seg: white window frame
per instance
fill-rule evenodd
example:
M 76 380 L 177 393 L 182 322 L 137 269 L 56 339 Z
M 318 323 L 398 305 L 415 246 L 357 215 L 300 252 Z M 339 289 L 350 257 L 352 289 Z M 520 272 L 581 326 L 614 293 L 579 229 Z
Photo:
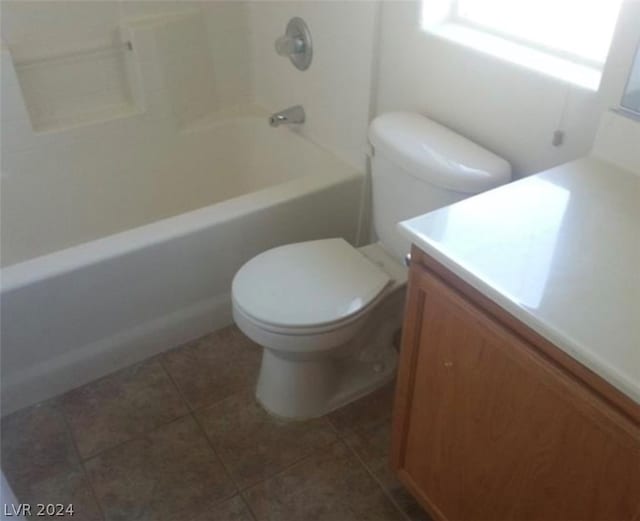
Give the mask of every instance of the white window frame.
M 605 63 L 593 60 L 559 49 L 555 48 L 524 38 L 520 38 L 516 35 L 475 23 L 459 15 L 459 0 L 451 0 L 451 10 L 450 21 L 472 29 L 490 34 L 496 37 L 508 40 L 516 44 L 522 45 L 564 59 L 587 66 L 597 68 L 602 68 Z
M 422 0 L 422 28 L 429 33 L 538 72 L 591 91 L 598 91 L 605 63 L 578 55 L 506 33 L 481 24 L 477 24 L 458 15 L 458 0 L 437 0 L 438 15 L 434 18 L 426 16 L 424 9 L 433 7 L 437 3 L 432 0 Z

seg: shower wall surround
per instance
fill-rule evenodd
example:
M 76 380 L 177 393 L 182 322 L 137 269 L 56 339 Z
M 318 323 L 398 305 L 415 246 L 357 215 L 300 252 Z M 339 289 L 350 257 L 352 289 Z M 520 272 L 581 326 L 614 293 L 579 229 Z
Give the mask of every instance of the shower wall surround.
M 1 161 L 0 230 L 5 249 L 0 260 L 4 266 L 11 261 L 6 252 L 34 239 L 16 231 L 62 226 L 69 231 L 84 225 L 78 221 L 78 205 L 93 205 L 97 216 L 110 197 L 106 194 L 85 202 L 87 186 L 119 185 L 123 201 L 130 197 L 124 186 L 145 175 L 160 180 L 175 176 L 176 161 L 184 177 L 203 175 L 210 168 L 198 154 L 177 155 L 190 141 L 184 133 L 204 119 L 215 120 L 226 113 L 252 110 L 250 96 L 250 56 L 247 42 L 245 4 L 227 2 L 180 3 L 161 2 L 22 2 L 2 1 Z M 40 205 L 59 199 L 62 190 L 68 204 L 56 207 L 56 222 L 42 222 Z M 53 66 L 54 73 L 32 75 L 19 65 L 31 63 L 36 70 Z M 106 232 L 108 224 L 95 217 L 95 227 Z M 130 41 L 133 49 L 115 45 Z M 49 247 L 45 240 L 38 240 L 44 251 Z M 121 184 L 108 182 L 114 178 L 122 179 Z M 47 59 L 71 54 L 61 60 Z M 83 51 L 99 49 L 94 54 Z
M 115 42 L 109 45 L 69 51 L 14 63 L 14 69 L 20 84 L 24 102 L 35 131 L 47 131 L 92 121 L 129 115 L 135 111 L 136 106 L 132 97 L 131 78 L 127 75 L 126 56 L 127 48 L 123 42 Z
M 0 192 L 2 312 L 15 327 L 3 330 L 3 398 L 14 396 L 13 408 L 28 404 L 99 376 L 145 354 L 183 342 L 230 322 L 228 294 L 232 275 L 246 261 L 269 246 L 340 235 L 355 243 L 368 229 L 361 214 L 371 71 L 373 28 L 370 3 L 310 1 L 279 3 L 264 11 L 263 2 L 211 1 L 193 2 L 127 1 L 14 2 L 2 1 L 2 186 Z M 291 16 L 298 14 L 308 19 L 318 53 L 311 69 L 301 73 L 276 54 L 273 45 Z M 301 130 L 268 127 L 268 112 L 302 102 L 310 117 Z M 42 79 L 26 77 L 20 65 L 53 64 L 70 66 L 48 78 L 53 88 L 44 88 Z M 349 34 L 353 53 L 347 53 L 337 36 Z M 270 95 L 282 85 L 289 85 L 282 99 Z M 273 59 L 288 68 L 262 68 Z M 111 63 L 97 64 L 104 51 Z M 33 110 L 37 104 L 56 110 Z M 349 157 L 351 166 L 334 157 Z M 36 98 L 29 90 L 39 85 Z
M 85 156 L 88 149 L 68 150 L 80 141 L 114 149 L 113 134 L 129 137 L 130 144 L 117 142 L 119 156 L 137 155 L 137 166 L 145 168 L 154 161 L 148 154 L 157 134 L 181 132 L 231 111 L 258 105 L 271 112 L 296 103 L 304 104 L 309 118 L 300 132 L 356 167 L 364 170 L 367 148 L 366 131 L 371 111 L 371 95 L 377 2 L 330 2 L 307 0 L 280 2 L 222 0 L 197 2 L 116 0 L 81 2 L 71 0 L 41 1 L 6 0 L 2 2 L 2 170 L 5 177 L 27 174 L 42 177 L 42 165 L 55 169 L 60 158 Z M 302 73 L 276 55 L 272 45 L 292 16 L 304 16 L 309 24 L 318 50 L 312 68 Z M 343 37 L 349 35 L 350 52 L 344 52 Z
M 221 108 L 222 104 L 216 92 L 215 64 L 211 54 L 203 8 L 194 3 L 173 12 L 163 11 L 152 16 L 150 12 L 133 18 L 121 16 L 116 25 L 103 27 L 97 34 L 102 36 L 61 45 L 57 39 L 49 50 L 43 51 L 40 44 L 20 44 L 20 31 L 16 37 L 10 27 L 4 32 L 10 45 L 3 47 L 3 61 L 8 62 L 5 72 L 10 78 L 16 76 L 19 89 L 9 91 L 5 105 L 24 105 L 34 132 L 60 131 L 71 127 L 135 115 L 145 111 L 154 91 L 163 90 L 166 95 L 164 100 L 171 108 L 178 127 L 185 127 L 196 120 Z M 24 8 L 15 6 L 9 2 L 9 19 L 15 23 Z M 55 2 L 61 12 L 69 8 L 67 4 Z M 115 8 L 120 7 L 118 2 L 109 2 Z M 32 21 L 29 29 L 33 30 L 36 22 Z M 18 12 L 12 17 L 12 8 Z
M 327 147 L 342 159 L 363 170 L 368 149 L 367 130 L 372 114 L 372 93 L 375 88 L 374 65 L 379 7 L 378 1 L 351 1 L 300 0 L 295 1 L 253 1 L 249 6 L 250 39 L 253 58 L 253 96 L 257 103 L 275 112 L 291 105 L 300 104 L 304 106 L 307 120 L 299 131 L 310 139 Z M 286 22 L 293 16 L 302 17 L 308 25 L 312 36 L 314 54 L 311 66 L 304 72 L 297 70 L 291 63 L 274 52 L 274 39 L 284 33 Z

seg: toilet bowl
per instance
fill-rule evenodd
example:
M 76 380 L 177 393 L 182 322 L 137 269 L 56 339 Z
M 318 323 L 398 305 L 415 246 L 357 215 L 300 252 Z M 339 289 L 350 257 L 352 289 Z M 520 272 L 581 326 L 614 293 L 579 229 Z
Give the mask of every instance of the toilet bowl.
M 511 175 L 510 165 L 505 160 L 426 118 L 413 113 L 389 113 L 376 118 L 372 123 L 369 136 L 375 152 L 372 159 L 373 221 L 379 242 L 357 249 L 339 237 L 280 246 L 262 253 L 250 260 L 237 272 L 232 284 L 233 318 L 245 334 L 264 348 L 256 392 L 257 399 L 271 414 L 288 419 L 304 419 L 323 415 L 364 395 L 392 380 L 395 374 L 397 353 L 393 342 L 401 325 L 407 272 L 401 261 L 411 245 L 400 236 L 396 228 L 398 222 L 430 211 L 507 182 Z
M 377 243 L 358 250 L 340 238 L 335 238 L 287 245 L 267 251 L 245 264 L 234 278 L 232 289 L 233 317 L 239 329 L 264 348 L 256 395 L 258 400 L 269 412 L 280 417 L 301 419 L 322 415 L 384 384 L 394 377 L 396 355 L 392 342 L 393 335 L 400 326 L 400 313 L 387 313 L 372 320 L 383 301 L 390 301 L 389 296 L 402 290 L 406 282 L 406 268 L 395 261 Z M 396 297 L 396 308 L 401 309 L 403 294 Z M 377 342 L 368 342 L 369 337 L 376 337 Z

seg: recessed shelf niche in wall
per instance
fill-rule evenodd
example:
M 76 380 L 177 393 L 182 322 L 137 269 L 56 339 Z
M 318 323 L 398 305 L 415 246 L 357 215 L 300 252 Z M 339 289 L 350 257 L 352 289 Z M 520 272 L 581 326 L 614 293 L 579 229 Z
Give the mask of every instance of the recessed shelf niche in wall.
M 132 79 L 127 71 L 126 60 L 132 59 L 131 46 L 127 41 L 69 50 L 22 60 L 14 63 L 26 107 L 29 114 L 33 130 L 37 132 L 48 132 L 130 116 L 140 111 L 133 96 Z

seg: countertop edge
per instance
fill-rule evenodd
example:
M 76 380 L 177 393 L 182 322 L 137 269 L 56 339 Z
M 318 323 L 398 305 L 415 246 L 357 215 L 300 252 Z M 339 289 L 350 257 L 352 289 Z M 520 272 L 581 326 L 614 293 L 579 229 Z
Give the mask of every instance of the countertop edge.
M 426 236 L 415 231 L 405 221 L 398 224 L 399 231 L 416 246 L 499 306 L 556 346 L 568 355 L 604 379 L 617 389 L 640 405 L 640 386 L 610 366 L 586 347 L 579 344 L 549 323 L 539 319 L 529 310 L 519 305 L 476 275 L 470 267 L 456 260 L 431 241 Z

